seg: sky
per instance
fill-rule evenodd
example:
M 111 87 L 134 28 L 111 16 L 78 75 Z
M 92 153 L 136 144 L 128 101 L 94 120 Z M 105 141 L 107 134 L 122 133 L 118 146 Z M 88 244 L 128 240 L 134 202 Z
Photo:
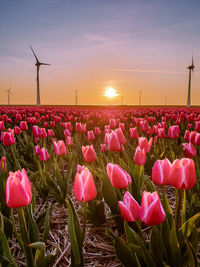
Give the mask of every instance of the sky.
M 191 63 L 193 53 L 195 69 L 192 75 L 192 94 L 191 101 L 193 105 L 200 105 L 200 0 L 194 0 L 61 0 L 0 0 L 0 105 L 7 104 L 7 90 L 11 85 L 11 105 L 19 104 L 23 105 L 36 103 L 36 71 L 35 60 L 29 46 L 31 44 L 40 61 L 52 64 L 48 66 L 40 66 L 40 81 L 41 103 L 45 105 L 75 105 L 75 90 L 78 90 L 78 104 L 85 105 L 105 105 L 120 104 L 123 95 L 123 104 L 132 105 L 139 105 L 139 92 L 142 91 L 142 105 L 163 105 L 166 101 L 168 105 L 185 105 L 187 98 L 188 76 L 188 67 Z M 114 88 L 119 95 L 110 100 L 104 96 L 105 89 L 110 87 Z

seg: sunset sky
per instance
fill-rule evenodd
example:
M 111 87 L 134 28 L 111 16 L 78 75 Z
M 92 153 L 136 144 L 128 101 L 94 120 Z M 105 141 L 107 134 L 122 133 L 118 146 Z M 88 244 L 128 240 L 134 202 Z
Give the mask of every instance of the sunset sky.
M 78 104 L 120 104 L 122 95 L 124 104 L 132 105 L 138 105 L 139 91 L 142 90 L 142 105 L 163 105 L 166 97 L 168 105 L 186 105 L 188 79 L 188 72 L 187 68 L 191 63 L 192 52 L 193 52 L 195 69 L 192 78 L 192 105 L 200 105 L 200 0 L 194 0 L 107 0 L 0 0 L 0 89 L 1 93 L 0 104 L 7 104 L 7 95 L 5 90 L 12 86 L 11 104 L 36 104 L 36 73 L 35 60 L 29 46 L 31 43 L 40 61 L 52 64 L 48 66 L 41 66 L 40 72 L 41 96 L 42 104 L 70 105 L 75 103 L 75 90 L 78 90 Z M 104 96 L 105 89 L 109 87 L 114 88 L 119 95 L 110 100 Z

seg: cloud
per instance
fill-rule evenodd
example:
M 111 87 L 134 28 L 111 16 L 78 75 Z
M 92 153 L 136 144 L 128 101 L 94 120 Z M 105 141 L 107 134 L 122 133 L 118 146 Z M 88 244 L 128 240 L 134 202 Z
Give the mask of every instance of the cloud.
M 137 69 L 114 69 L 111 71 L 118 72 L 130 72 L 145 73 L 153 73 L 168 74 L 184 74 L 188 73 L 186 71 L 184 72 L 171 71 L 163 70 L 153 70 Z
M 105 42 L 109 41 L 109 39 L 103 36 L 98 34 L 86 33 L 85 32 L 84 37 L 90 41 L 95 42 Z

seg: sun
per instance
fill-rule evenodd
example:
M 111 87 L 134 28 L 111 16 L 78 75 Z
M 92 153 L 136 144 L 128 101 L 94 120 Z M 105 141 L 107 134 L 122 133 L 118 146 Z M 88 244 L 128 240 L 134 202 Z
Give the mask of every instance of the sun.
M 107 89 L 106 90 L 104 94 L 104 96 L 109 97 L 107 98 L 112 98 L 116 96 L 118 96 L 118 93 L 117 95 L 116 90 L 111 87 Z

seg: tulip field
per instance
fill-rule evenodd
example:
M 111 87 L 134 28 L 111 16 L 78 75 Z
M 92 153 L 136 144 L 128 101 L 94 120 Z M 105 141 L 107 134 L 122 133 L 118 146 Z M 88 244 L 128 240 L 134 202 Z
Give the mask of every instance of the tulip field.
M 119 266 L 158 267 L 199 266 L 200 258 L 200 108 L 172 107 L 64 107 L 13 107 L 0 106 L 0 266 L 10 267 L 25 266 L 31 267 L 66 266 L 104 266 L 115 267 Z

